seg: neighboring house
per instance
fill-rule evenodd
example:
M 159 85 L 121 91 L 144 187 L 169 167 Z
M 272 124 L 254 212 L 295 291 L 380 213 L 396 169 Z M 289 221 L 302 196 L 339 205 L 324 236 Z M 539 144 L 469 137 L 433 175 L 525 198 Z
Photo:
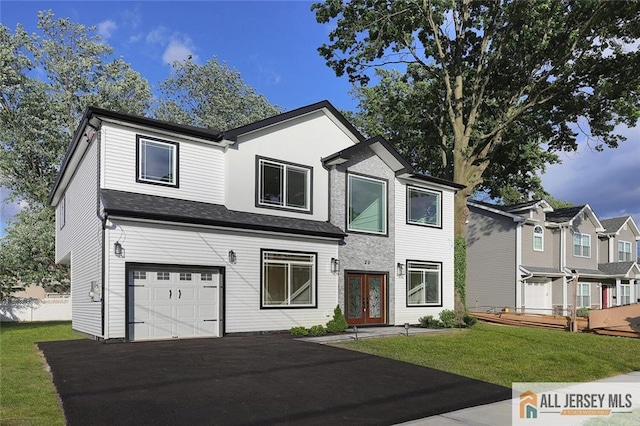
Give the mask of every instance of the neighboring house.
M 557 209 L 553 209 L 544 199 L 514 205 L 501 206 L 475 201 L 468 201 L 469 215 L 467 227 L 467 304 L 470 309 L 484 310 L 510 308 L 529 313 L 568 314 L 575 302 L 578 308 L 603 308 L 636 302 L 639 298 L 640 267 L 637 262 L 637 243 L 640 239 L 640 231 L 631 216 L 599 220 L 589 205 Z
M 420 317 L 453 308 L 453 196 L 462 185 L 415 173 L 409 164 L 382 138 L 365 139 L 330 103 L 324 101 L 222 133 L 94 108 L 87 109 L 62 165 L 49 202 L 56 207 L 56 261 L 70 264 L 74 329 L 102 339 L 138 340 L 220 336 L 231 333 L 274 331 L 326 323 L 339 303 L 350 325 L 360 325 L 416 323 Z

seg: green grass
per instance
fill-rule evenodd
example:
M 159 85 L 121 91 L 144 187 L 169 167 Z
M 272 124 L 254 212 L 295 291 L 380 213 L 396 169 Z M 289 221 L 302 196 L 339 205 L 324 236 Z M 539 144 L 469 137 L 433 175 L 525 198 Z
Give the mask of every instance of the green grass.
M 434 368 L 509 387 L 512 382 L 585 382 L 633 371 L 640 370 L 640 339 L 620 338 L 587 334 L 576 334 L 560 331 L 479 324 L 471 329 L 455 330 L 450 333 L 359 340 L 336 344 L 337 346 Z
M 59 404 L 50 373 L 46 369 L 44 360 L 35 344 L 36 342 L 74 339 L 83 337 L 73 334 L 70 322 L 52 322 L 48 323 L 0 323 L 0 425 L 65 425 L 63 413 Z

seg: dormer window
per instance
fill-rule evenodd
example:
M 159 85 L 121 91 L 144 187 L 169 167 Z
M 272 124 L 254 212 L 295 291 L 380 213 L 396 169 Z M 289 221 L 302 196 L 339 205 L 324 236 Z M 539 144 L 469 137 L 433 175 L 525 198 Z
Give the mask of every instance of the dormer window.
M 632 260 L 632 246 L 630 242 L 623 241 L 619 241 L 618 244 L 618 261 L 621 262 L 628 262 Z
M 573 252 L 574 256 L 581 257 L 590 257 L 591 240 L 591 236 L 587 234 L 575 233 L 573 237 Z
M 312 169 L 311 167 L 258 157 L 257 160 L 257 207 L 278 208 L 296 211 L 307 212 L 311 212 L 311 198 Z
M 533 230 L 533 247 L 534 251 L 544 251 L 544 231 L 542 227 L 538 225 L 536 225 Z
M 167 186 L 178 187 L 178 149 L 179 147 L 177 143 L 148 137 L 137 136 L 137 148 L 136 152 L 137 162 L 137 182 Z

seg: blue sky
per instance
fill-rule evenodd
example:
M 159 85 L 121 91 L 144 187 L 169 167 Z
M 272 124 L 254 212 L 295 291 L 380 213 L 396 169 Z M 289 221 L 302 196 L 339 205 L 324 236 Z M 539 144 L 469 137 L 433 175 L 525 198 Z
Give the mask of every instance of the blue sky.
M 354 110 L 357 105 L 349 93 L 351 86 L 346 77 L 337 78 L 317 52 L 317 48 L 328 39 L 329 26 L 317 24 L 308 1 L 140 1 L 136 2 L 98 1 L 0 1 L 0 22 L 14 31 L 17 22 L 30 31 L 35 31 L 37 11 L 51 9 L 57 17 L 65 17 L 88 26 L 95 25 L 108 44 L 115 48 L 115 56 L 120 56 L 145 77 L 153 87 L 166 78 L 170 70 L 168 63 L 191 55 L 201 63 L 214 56 L 240 72 L 245 82 L 254 87 L 272 103 L 288 110 L 326 99 L 339 109 Z M 640 128 L 621 130 L 630 139 L 615 150 L 607 150 L 603 153 L 595 152 L 583 140 L 577 153 L 561 155 L 564 164 L 551 166 L 542 178 L 546 188 L 555 197 L 577 204 L 589 203 L 601 218 L 629 215 L 640 225 Z M 0 236 L 6 222 L 19 207 L 14 204 L 3 204 L 0 208 Z M 8 194 L 0 188 L 0 199 Z

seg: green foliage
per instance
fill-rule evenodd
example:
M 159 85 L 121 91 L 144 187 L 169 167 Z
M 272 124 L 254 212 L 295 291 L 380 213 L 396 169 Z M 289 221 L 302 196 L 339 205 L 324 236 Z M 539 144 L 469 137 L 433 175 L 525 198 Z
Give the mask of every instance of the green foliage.
M 173 63 L 173 72 L 160 86 L 159 90 L 161 95 L 155 114 L 157 118 L 183 124 L 220 130 L 228 130 L 281 113 L 281 108 L 270 104 L 264 96 L 256 93 L 254 88 L 244 83 L 238 71 L 212 58 L 202 65 L 196 64 L 190 60 Z
M 435 329 L 444 327 L 443 323 L 439 320 L 434 318 L 432 315 L 427 315 L 429 316 L 424 316 L 418 319 L 418 321 L 421 327 L 426 328 L 431 328 Z
M 334 314 L 332 320 L 328 321 L 326 326 L 327 332 L 332 333 L 341 333 L 345 331 L 348 327 L 348 325 L 339 305 L 338 304 L 334 310 Z
M 589 312 L 591 309 L 586 307 L 582 307 L 577 309 L 576 314 L 577 316 L 582 317 L 588 318 L 589 316 Z
M 315 325 L 311 327 L 308 331 L 309 331 L 309 335 L 314 337 L 326 335 L 327 331 L 323 325 L 319 324 L 320 325 Z
M 463 321 L 466 327 L 472 327 L 478 323 L 478 319 L 476 317 L 466 314 L 465 314 L 463 318 Z
M 439 318 L 445 328 L 452 328 L 459 327 L 460 325 L 456 311 L 452 310 L 445 309 L 440 312 Z
M 467 246 L 465 237 L 457 236 L 454 243 L 454 284 L 456 293 L 462 306 L 456 309 L 461 311 L 466 310 L 466 274 L 467 270 L 466 259 L 466 250 Z
M 297 327 L 292 327 L 290 330 L 291 335 L 295 337 L 304 337 L 309 335 L 309 331 L 307 328 L 300 326 L 295 326 Z

